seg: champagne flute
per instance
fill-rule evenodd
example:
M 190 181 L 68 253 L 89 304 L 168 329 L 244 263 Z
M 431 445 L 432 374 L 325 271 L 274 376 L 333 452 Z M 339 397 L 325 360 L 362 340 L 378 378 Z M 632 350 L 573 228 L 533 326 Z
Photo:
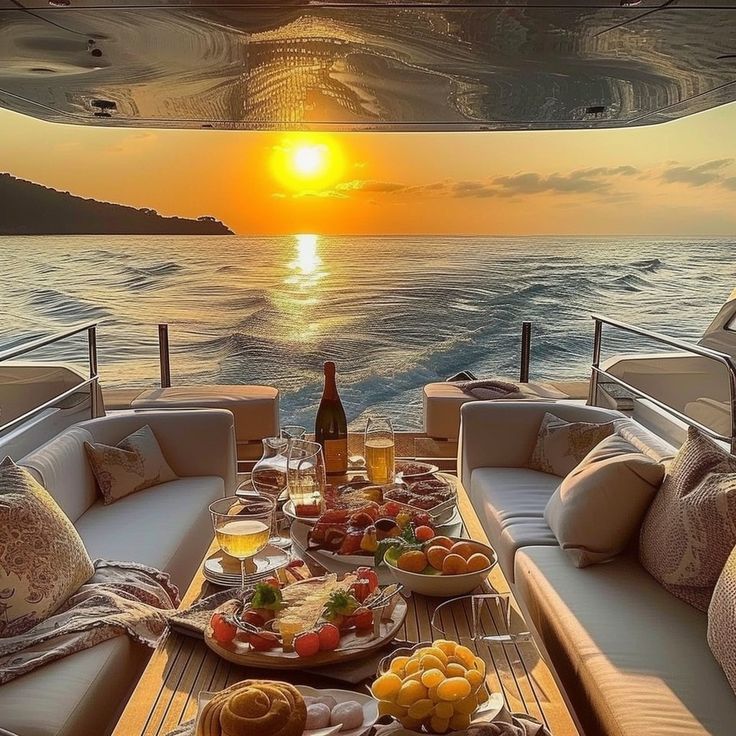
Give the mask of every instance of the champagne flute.
M 240 561 L 241 579 L 241 588 L 246 589 L 246 561 L 252 558 L 266 546 L 269 539 L 276 503 L 274 499 L 264 496 L 257 498 L 250 496 L 243 497 L 231 496 L 214 501 L 209 507 L 216 537 L 222 551 Z
M 390 418 L 383 416 L 377 416 L 368 418 L 364 439 L 364 451 L 368 477 L 371 483 L 381 485 L 393 482 L 395 475 L 395 443 L 393 429 Z
M 326 484 L 326 473 L 324 459 L 321 446 L 315 442 L 294 439 L 290 443 L 287 478 L 289 498 L 294 503 L 294 511 L 297 516 L 314 517 L 321 513 L 322 500 Z

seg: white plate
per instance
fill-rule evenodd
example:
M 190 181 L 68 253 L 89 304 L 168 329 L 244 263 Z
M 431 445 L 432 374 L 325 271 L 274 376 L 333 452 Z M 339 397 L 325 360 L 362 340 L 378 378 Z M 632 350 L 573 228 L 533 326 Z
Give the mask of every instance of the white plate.
M 267 577 L 286 565 L 289 561 L 290 557 L 287 551 L 273 545 L 268 545 L 246 563 L 247 581 L 256 581 Z M 240 561 L 226 554 L 219 549 L 204 561 L 203 573 L 206 579 L 216 583 L 230 585 L 233 581 L 239 585 L 241 580 L 240 569 Z
M 338 703 L 350 701 L 355 701 L 363 707 L 364 719 L 362 726 L 342 732 L 338 727 L 328 727 L 320 729 L 305 730 L 302 736 L 355 736 L 361 736 L 371 729 L 378 719 L 378 704 L 372 697 L 364 694 L 349 691 L 328 689 L 320 690 L 306 686 L 297 685 L 296 689 L 304 696 L 318 697 L 323 696 L 332 696 Z M 204 706 L 216 693 L 203 691 L 198 695 L 198 717 Z M 198 724 L 194 724 L 196 733 Z

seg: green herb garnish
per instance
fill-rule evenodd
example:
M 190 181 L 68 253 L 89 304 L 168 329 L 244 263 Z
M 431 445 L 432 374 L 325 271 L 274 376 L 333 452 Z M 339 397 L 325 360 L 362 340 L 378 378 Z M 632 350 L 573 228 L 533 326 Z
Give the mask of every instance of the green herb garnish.
M 251 601 L 251 608 L 260 608 L 275 611 L 279 611 L 282 607 L 282 595 L 280 590 L 264 583 L 257 583 Z

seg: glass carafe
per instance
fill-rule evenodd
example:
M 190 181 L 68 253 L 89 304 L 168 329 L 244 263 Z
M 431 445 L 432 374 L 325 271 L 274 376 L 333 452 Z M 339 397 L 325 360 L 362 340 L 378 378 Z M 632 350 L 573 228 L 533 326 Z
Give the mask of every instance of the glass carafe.
M 274 523 L 269 543 L 281 547 L 288 547 L 291 542 L 288 534 L 280 534 L 280 529 L 283 525 L 284 519 L 278 499 L 287 487 L 287 476 L 289 440 L 282 437 L 269 437 L 262 440 L 263 452 L 261 459 L 255 465 L 251 474 L 251 482 L 253 487 L 258 493 L 272 498 L 277 504 L 278 511 L 274 515 Z
M 278 437 L 270 437 L 262 439 L 263 455 L 253 468 L 251 476 L 254 487 L 260 493 L 273 497 L 277 499 L 286 488 L 287 484 L 288 450 L 289 439 Z

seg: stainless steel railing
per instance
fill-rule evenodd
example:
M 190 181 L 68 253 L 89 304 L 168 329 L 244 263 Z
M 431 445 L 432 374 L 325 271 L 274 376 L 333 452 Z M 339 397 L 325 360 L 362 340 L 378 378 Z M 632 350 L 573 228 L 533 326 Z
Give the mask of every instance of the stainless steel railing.
M 8 361 L 81 333 L 87 332 L 89 377 L 78 384 L 48 400 L 0 426 L 0 434 L 24 422 L 45 409 L 49 408 L 87 387 L 90 391 L 90 406 L 91 418 L 96 418 L 98 411 L 98 398 L 99 382 L 97 352 L 97 333 L 98 321 L 92 321 L 78 324 L 65 331 L 47 337 L 39 338 L 0 352 L 0 363 Z
M 596 405 L 599 386 L 602 377 L 617 384 L 638 397 L 646 399 L 659 408 L 689 425 L 694 426 L 712 438 L 728 443 L 732 453 L 736 453 L 736 367 L 730 356 L 699 345 L 695 345 L 663 334 L 593 313 L 592 318 L 595 323 L 591 377 L 589 389 L 589 404 Z M 729 380 L 730 436 L 721 434 L 615 375 L 600 367 L 604 325 L 632 334 L 641 336 L 667 346 L 676 348 L 691 355 L 699 356 L 723 365 L 728 373 Z

